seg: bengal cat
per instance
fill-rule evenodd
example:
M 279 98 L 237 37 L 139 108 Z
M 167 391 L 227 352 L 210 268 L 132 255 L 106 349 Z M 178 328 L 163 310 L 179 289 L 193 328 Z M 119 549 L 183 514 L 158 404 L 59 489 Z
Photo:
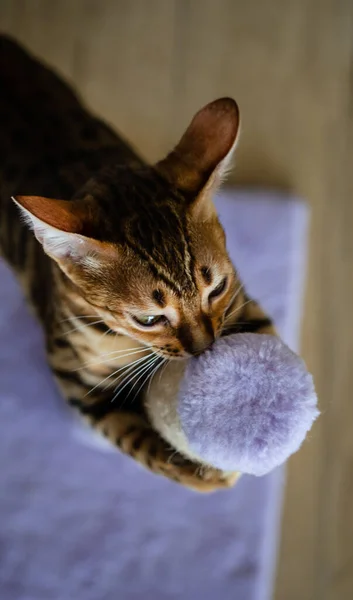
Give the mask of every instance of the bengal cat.
M 110 128 L 87 111 L 70 88 L 50 70 L 41 64 L 8 37 L 0 37 L 0 245 L 2 255 L 15 271 L 45 330 L 49 363 L 66 400 L 112 443 L 153 471 L 202 492 L 232 486 L 237 476 L 189 462 L 170 448 L 148 422 L 142 400 L 147 381 L 166 360 L 183 359 L 202 352 L 220 335 L 238 331 L 273 332 L 272 324 L 256 303 L 247 297 L 226 251 L 224 232 L 217 218 L 212 198 L 225 173 L 237 140 L 239 124 L 238 106 L 232 99 L 224 98 L 211 103 L 197 113 L 175 149 L 164 160 L 149 166 Z

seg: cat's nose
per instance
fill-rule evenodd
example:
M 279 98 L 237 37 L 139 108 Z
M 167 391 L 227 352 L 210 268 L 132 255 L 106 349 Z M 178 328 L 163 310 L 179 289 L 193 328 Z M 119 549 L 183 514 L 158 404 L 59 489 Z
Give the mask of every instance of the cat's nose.
M 192 356 L 197 356 L 201 354 L 207 349 L 212 346 L 215 340 L 215 335 L 210 333 L 197 340 L 193 340 L 190 348 Z
M 215 340 L 215 333 L 213 330 L 212 324 L 210 319 L 202 318 L 195 320 L 190 326 L 188 322 L 183 324 L 179 327 L 178 334 L 178 338 L 183 350 L 192 355 L 199 355 L 212 345 Z

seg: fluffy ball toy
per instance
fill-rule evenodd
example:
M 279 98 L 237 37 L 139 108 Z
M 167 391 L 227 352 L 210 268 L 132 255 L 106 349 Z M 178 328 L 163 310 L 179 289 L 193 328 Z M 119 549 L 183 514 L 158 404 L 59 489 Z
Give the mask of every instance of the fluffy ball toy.
M 146 403 L 147 411 L 154 426 L 169 443 L 186 457 L 225 471 L 236 471 L 256 475 L 263 475 L 282 463 L 293 453 L 298 450 L 319 412 L 312 376 L 307 372 L 304 362 L 277 337 L 263 334 L 237 334 L 221 338 L 209 349 L 201 355 L 186 361 L 171 361 L 160 378 L 156 376 L 152 382 Z

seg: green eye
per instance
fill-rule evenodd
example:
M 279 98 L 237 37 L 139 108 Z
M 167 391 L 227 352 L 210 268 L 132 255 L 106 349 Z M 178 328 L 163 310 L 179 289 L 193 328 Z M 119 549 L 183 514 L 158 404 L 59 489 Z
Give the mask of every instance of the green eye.
M 165 320 L 165 317 L 162 315 L 143 315 L 139 316 L 133 316 L 134 320 L 140 325 L 141 325 L 145 327 L 151 327 Z
M 218 286 L 211 291 L 209 295 L 209 298 L 210 300 L 219 296 L 223 293 L 226 287 L 228 280 L 226 276 L 218 285 Z

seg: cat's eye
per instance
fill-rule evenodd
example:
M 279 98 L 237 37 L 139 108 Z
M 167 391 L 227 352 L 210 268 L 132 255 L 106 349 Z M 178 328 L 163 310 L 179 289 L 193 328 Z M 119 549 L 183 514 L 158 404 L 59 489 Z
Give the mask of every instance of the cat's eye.
M 157 324 L 161 323 L 166 320 L 165 319 L 164 315 L 144 315 L 136 316 L 134 315 L 133 317 L 136 322 L 140 325 L 144 326 L 145 327 L 151 327 Z
M 209 295 L 209 300 L 211 300 L 218 297 L 223 293 L 226 288 L 227 282 L 228 281 L 227 277 L 224 277 L 221 281 L 217 286 L 217 287 L 212 290 Z

